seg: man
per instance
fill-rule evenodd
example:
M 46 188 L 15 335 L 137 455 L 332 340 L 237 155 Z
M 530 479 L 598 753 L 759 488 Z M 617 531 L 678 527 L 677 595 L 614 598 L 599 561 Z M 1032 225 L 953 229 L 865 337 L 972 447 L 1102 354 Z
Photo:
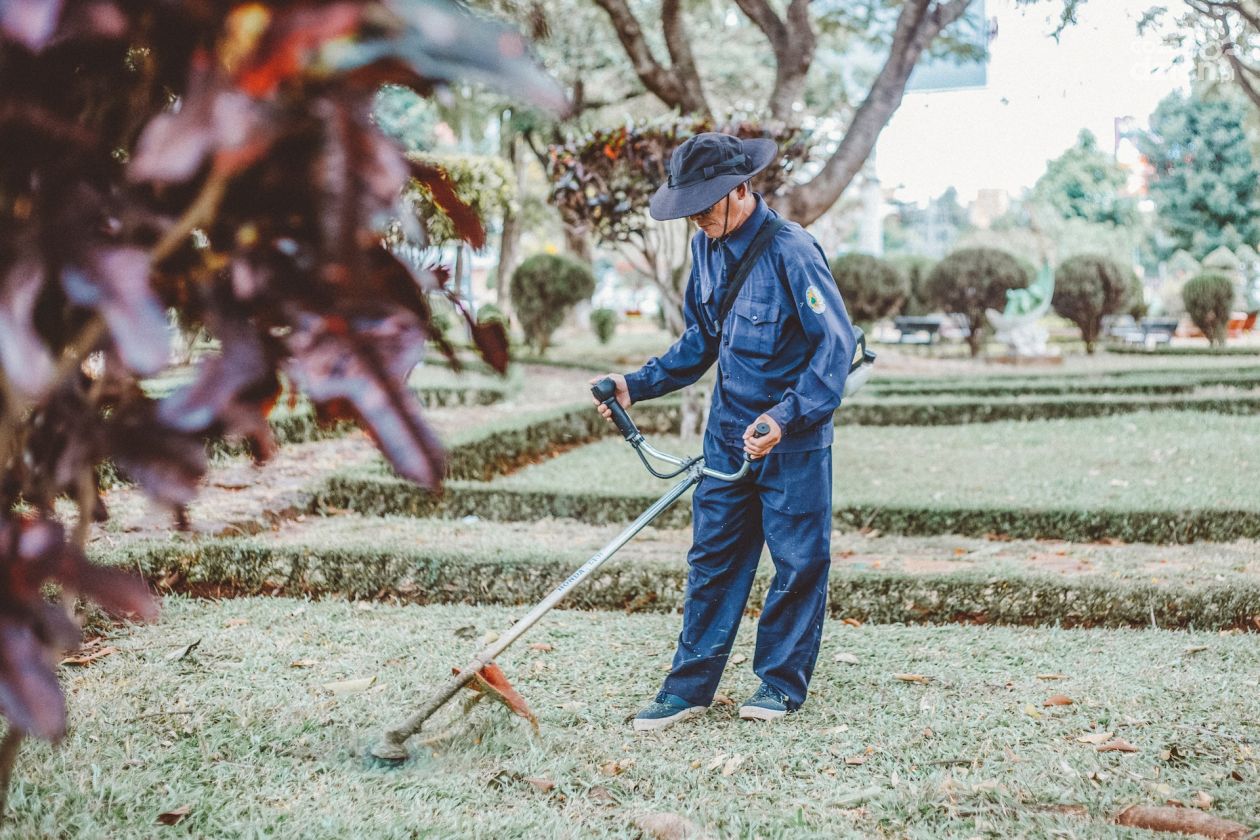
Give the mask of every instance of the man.
M 749 186 L 749 179 L 779 157 L 774 141 L 707 132 L 689 139 L 671 155 L 668 180 L 653 196 L 649 210 L 656 220 L 688 218 L 700 229 L 691 242 L 692 268 L 684 299 L 685 332 L 665 353 L 625 376 L 610 374 L 623 407 L 691 385 L 716 361 L 718 369 L 703 449 L 707 467 L 734 473 L 746 454 L 755 461 L 749 477 L 734 484 L 703 479 L 693 496 L 693 535 L 682 630 L 670 673 L 657 697 L 633 719 L 636 731 L 662 729 L 705 710 L 712 700 L 731 649 L 764 545 L 768 543 L 776 572 L 759 619 L 753 669 L 763 684 L 739 709 L 742 719 L 771 720 L 793 712 L 804 702 L 820 645 L 830 563 L 832 415 L 840 403 L 855 344 L 853 329 L 819 244 L 797 224 L 785 223 L 756 261 L 721 324 L 716 323 L 728 282 L 763 224 L 778 217 Z M 771 429 L 762 437 L 752 436 L 759 422 Z

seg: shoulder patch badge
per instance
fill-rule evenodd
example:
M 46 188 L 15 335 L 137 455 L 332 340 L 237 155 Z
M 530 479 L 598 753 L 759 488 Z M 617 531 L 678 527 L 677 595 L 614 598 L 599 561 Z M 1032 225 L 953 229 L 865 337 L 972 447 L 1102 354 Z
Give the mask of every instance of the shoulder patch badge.
M 811 284 L 806 290 L 806 301 L 810 309 L 817 314 L 823 314 L 826 310 L 826 305 L 817 286 Z

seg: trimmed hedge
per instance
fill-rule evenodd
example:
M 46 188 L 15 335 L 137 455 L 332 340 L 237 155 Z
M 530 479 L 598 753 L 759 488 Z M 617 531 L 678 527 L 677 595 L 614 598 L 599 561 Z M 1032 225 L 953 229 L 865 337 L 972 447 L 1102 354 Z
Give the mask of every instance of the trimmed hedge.
M 861 397 L 845 404 L 836 415 L 837 425 L 903 426 L 954 425 L 1012 420 L 1077 419 L 1124 414 L 1145 411 L 1194 411 L 1246 415 L 1260 413 L 1260 393 L 1233 396 L 1150 396 L 1139 394 L 1113 395 L 1084 395 L 1039 399 L 1035 398 L 1005 397 L 981 400 L 886 397 Z
M 137 569 L 151 581 L 176 581 L 175 590 L 245 594 L 338 595 L 364 599 L 390 596 L 417 603 L 535 604 L 587 558 L 570 552 L 562 556 L 523 546 L 519 551 L 478 558 L 458 549 L 339 547 L 334 543 L 294 545 L 251 538 L 137 544 L 96 554 L 97 561 Z M 840 568 L 832 572 L 828 602 L 831 615 L 881 623 L 972 623 L 1082 627 L 1148 627 L 1153 619 L 1160 627 L 1205 630 L 1250 627 L 1260 616 L 1260 580 L 1193 586 L 1036 574 L 1000 576 L 978 570 L 925 574 Z M 671 612 L 681 608 L 688 568 L 678 561 L 625 562 L 614 559 L 564 600 L 566 608 Z M 771 580 L 770 568 L 763 567 L 754 584 L 753 603 L 760 603 Z
M 1155 394 L 1189 393 L 1199 388 L 1220 386 L 1246 388 L 1260 387 L 1260 367 L 1244 371 L 1190 371 L 1146 377 L 1129 376 L 1111 379 L 1089 378 L 1062 378 L 1058 377 L 957 380 L 918 380 L 906 381 L 886 380 L 869 383 L 864 393 L 894 396 L 961 395 L 976 396 L 1004 396 L 1025 395 L 1134 393 Z
M 912 535 L 954 534 L 972 536 L 999 534 L 1013 538 L 1054 539 L 1081 542 L 1106 540 L 1166 544 L 1260 538 L 1260 511 L 1213 509 L 1150 510 L 1082 509 L 859 505 L 838 505 L 834 511 L 835 526 L 849 530 L 869 528 L 886 533 Z M 440 496 L 432 494 L 404 480 L 378 473 L 359 471 L 332 475 L 313 490 L 310 505 L 314 513 L 354 512 L 371 516 L 396 515 L 457 518 L 472 515 L 488 521 L 533 521 L 548 517 L 570 518 L 589 524 L 626 524 L 655 502 L 660 494 L 564 493 L 514 490 L 482 483 L 448 482 Z M 690 506 L 685 499 L 676 503 L 652 524 L 659 527 L 683 527 L 691 522 Z M 662 481 L 661 495 L 671 484 Z
M 1161 356 L 1260 356 L 1260 345 L 1246 346 L 1206 347 L 1200 346 L 1162 346 L 1149 349 L 1139 346 L 1117 345 L 1108 345 L 1107 353 L 1118 354 Z
M 526 464 L 550 457 L 558 451 L 593 441 L 613 432 L 612 428 L 601 418 L 590 404 L 582 404 L 530 415 L 526 422 L 516 419 L 483 427 L 466 437 L 456 439 L 450 446 L 447 477 L 452 480 L 485 480 L 514 470 Z M 634 409 L 635 420 L 646 434 L 676 432 L 680 422 L 678 402 L 663 400 Z
M 406 516 L 459 518 L 472 515 L 491 522 L 532 521 L 548 517 L 570 518 L 589 524 L 626 524 L 638 516 L 676 481 L 661 482 L 661 493 L 656 495 L 578 492 L 521 491 L 478 482 L 447 481 L 440 494 L 434 494 L 401 478 L 362 470 L 331 475 L 312 490 L 310 511 L 323 515 L 350 511 L 367 516 L 402 515 Z M 690 523 L 690 508 L 685 498 L 676 503 L 656 519 L 653 525 L 659 527 L 681 527 Z
M 882 532 L 911 535 L 956 534 L 968 536 L 1003 535 L 1011 538 L 1048 539 L 1082 542 L 1109 540 L 1164 544 L 1181 544 L 1202 541 L 1220 542 L 1260 538 L 1260 511 L 1241 509 L 1119 510 L 1115 509 L 983 508 L 924 506 L 851 505 L 838 507 L 833 514 L 838 528 L 872 528 Z

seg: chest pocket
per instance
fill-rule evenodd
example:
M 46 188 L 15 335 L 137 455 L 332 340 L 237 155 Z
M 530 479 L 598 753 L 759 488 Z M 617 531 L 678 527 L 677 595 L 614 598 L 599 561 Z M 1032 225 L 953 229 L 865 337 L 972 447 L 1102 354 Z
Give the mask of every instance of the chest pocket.
M 732 350 L 742 354 L 766 357 L 773 355 L 781 332 L 781 311 L 778 303 L 767 303 L 745 298 L 735 299 L 732 310 L 734 316 L 728 322 L 731 329 L 730 341 Z

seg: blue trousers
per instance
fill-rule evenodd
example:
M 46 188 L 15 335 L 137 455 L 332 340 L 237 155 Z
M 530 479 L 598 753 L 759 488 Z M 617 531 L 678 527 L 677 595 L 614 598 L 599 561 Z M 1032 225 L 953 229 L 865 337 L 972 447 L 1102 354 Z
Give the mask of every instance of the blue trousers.
M 695 705 L 709 705 L 716 691 L 744 612 L 764 544 L 768 545 L 776 571 L 759 618 L 753 669 L 762 680 L 787 695 L 790 710 L 803 704 L 819 650 L 825 612 L 830 556 L 832 472 L 830 447 L 806 452 L 775 453 L 755 462 L 748 478 L 732 483 L 703 478 L 693 495 L 693 544 L 688 555 L 689 572 L 683 612 L 683 627 L 671 670 L 662 689 Z M 742 451 L 708 434 L 704 444 L 706 466 L 725 472 L 737 471 L 743 459 Z

